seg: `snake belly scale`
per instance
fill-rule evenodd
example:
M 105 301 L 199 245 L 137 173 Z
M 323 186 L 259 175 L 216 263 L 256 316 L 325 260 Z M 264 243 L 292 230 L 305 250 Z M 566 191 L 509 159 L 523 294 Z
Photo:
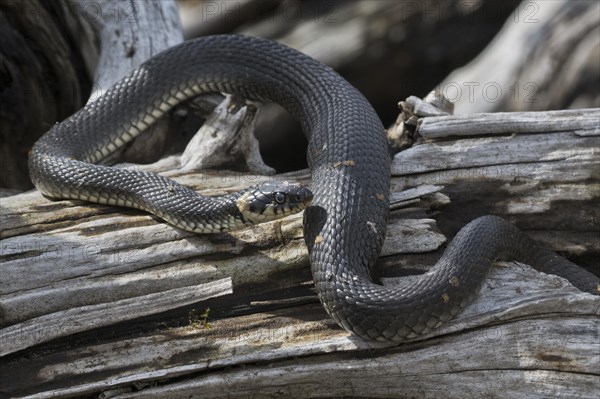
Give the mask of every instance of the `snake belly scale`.
M 507 222 L 495 217 L 481 217 L 462 229 L 433 270 L 409 287 L 380 286 L 371 282 L 370 273 L 383 244 L 388 213 L 390 182 L 390 160 L 384 127 L 369 102 L 354 88 L 330 68 L 299 52 L 269 40 L 233 35 L 221 35 L 187 41 L 153 57 L 110 88 L 99 98 L 63 122 L 56 125 L 37 142 L 30 153 L 29 167 L 32 181 L 44 195 L 57 198 L 72 198 L 144 209 L 184 229 L 201 231 L 196 212 L 209 219 L 216 230 L 231 210 L 165 178 L 152 174 L 94 164 L 121 148 L 176 105 L 201 93 L 218 92 L 241 95 L 246 99 L 279 103 L 301 122 L 309 143 L 307 156 L 312 175 L 313 203 L 304 213 L 304 233 L 310 256 L 311 269 L 319 298 L 329 315 L 345 329 L 368 339 L 400 341 L 431 331 L 465 307 L 477 292 L 493 262 L 499 258 L 511 258 L 562 274 L 567 270 L 575 274 L 574 282 L 590 292 L 597 290 L 597 278 L 536 244 Z

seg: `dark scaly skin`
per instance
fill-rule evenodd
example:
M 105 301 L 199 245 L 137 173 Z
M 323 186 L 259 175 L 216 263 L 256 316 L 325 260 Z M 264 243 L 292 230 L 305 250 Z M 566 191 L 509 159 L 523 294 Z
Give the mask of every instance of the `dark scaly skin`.
M 96 150 L 115 142 L 117 137 L 126 142 L 146 125 L 139 122 L 151 114 L 161 115 L 178 103 L 199 93 L 219 91 L 238 94 L 249 99 L 279 103 L 300 120 L 309 141 L 308 161 L 312 174 L 313 205 L 305 211 L 304 228 L 313 276 L 319 297 L 327 312 L 347 330 L 369 339 L 398 341 L 428 332 L 463 309 L 477 292 L 494 260 L 503 257 L 537 265 L 539 260 L 550 259 L 556 270 L 576 268 L 573 264 L 540 248 L 508 223 L 493 217 L 480 218 L 466 226 L 452 243 L 432 273 L 425 274 L 418 283 L 406 288 L 378 286 L 370 281 L 370 273 L 383 243 L 388 212 L 388 195 L 390 187 L 390 161 L 384 129 L 377 115 L 364 97 L 334 71 L 309 57 L 275 42 L 242 36 L 213 36 L 185 42 L 154 57 L 109 89 L 102 97 L 67 120 L 55 126 L 36 143 L 30 154 L 30 174 L 35 185 L 46 195 L 59 198 L 120 197 L 131 206 L 147 210 L 165 219 L 182 227 L 204 223 L 194 215 L 199 210 L 214 222 L 225 216 L 218 204 L 160 176 L 93 165 L 106 156 Z M 578 268 L 580 288 L 596 291 L 598 278 Z

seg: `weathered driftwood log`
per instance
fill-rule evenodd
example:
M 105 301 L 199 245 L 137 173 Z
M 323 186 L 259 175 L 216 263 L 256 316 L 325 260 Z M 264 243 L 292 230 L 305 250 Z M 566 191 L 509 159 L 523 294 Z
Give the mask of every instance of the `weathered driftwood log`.
M 326 316 L 313 291 L 299 216 L 229 234 L 200 236 L 184 232 L 139 211 L 72 201 L 47 201 L 36 191 L 1 200 L 2 262 L 0 266 L 0 353 L 0 392 L 9 397 L 50 397 L 96 395 L 125 398 L 158 397 L 428 397 L 593 397 L 597 389 L 600 298 L 579 292 L 562 278 L 541 274 L 522 264 L 501 264 L 491 273 L 475 303 L 451 322 L 422 339 L 395 346 L 370 343 L 349 335 Z M 502 215 L 543 243 L 596 270 L 600 251 L 597 202 L 600 193 L 597 121 L 600 109 L 569 111 L 569 119 L 560 118 L 560 128 L 544 132 L 526 127 L 531 120 L 553 120 L 557 113 L 505 114 L 488 118 L 455 116 L 423 118 L 418 127 L 425 141 L 397 155 L 392 163 L 394 203 L 388 227 L 388 237 L 374 277 L 392 284 L 395 277 L 427 270 L 439 255 L 446 239 L 471 218 L 487 213 Z M 217 194 L 268 178 L 223 172 L 183 173 L 171 169 L 164 173 L 206 194 Z M 308 171 L 277 177 L 308 181 Z M 501 129 L 509 123 L 516 135 Z M 455 136 L 457 125 L 466 136 Z

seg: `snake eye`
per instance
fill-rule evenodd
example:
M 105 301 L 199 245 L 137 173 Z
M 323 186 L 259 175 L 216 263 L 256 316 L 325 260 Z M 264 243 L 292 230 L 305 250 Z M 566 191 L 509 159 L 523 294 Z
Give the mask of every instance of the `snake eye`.
M 281 192 L 277 192 L 274 197 L 277 204 L 282 204 L 285 202 L 286 198 L 285 194 Z

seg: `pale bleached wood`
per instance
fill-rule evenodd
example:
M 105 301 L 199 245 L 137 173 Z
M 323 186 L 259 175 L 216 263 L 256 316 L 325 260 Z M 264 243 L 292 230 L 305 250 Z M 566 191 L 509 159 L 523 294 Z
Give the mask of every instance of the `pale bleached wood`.
M 231 281 L 227 278 L 204 284 L 178 288 L 156 293 L 94 305 L 85 306 L 52 313 L 12 325 L 2 330 L 2 341 L 0 345 L 0 357 L 54 339 L 133 319 L 174 309 L 222 295 L 232 294 Z M 108 314 L 112 315 L 109 319 Z
M 570 132 L 558 132 L 554 134 L 505 136 L 471 138 L 458 141 L 448 141 L 428 143 L 414 147 L 404 152 L 401 157 L 397 157 L 392 166 L 393 173 L 403 175 L 418 172 L 437 171 L 448 171 L 460 169 L 497 166 L 498 173 L 502 174 L 509 164 L 517 165 L 524 164 L 526 168 L 529 164 L 540 162 L 566 161 L 575 156 L 580 157 L 582 161 L 596 162 L 598 137 L 590 136 L 583 137 Z
M 145 388 L 121 397 L 236 397 L 282 390 L 290 397 L 319 396 L 325 388 L 329 397 L 384 395 L 399 397 L 422 397 L 455 397 L 468 392 L 494 396 L 494 392 L 503 392 L 503 397 L 538 397 L 540 392 L 569 393 L 589 398 L 597 378 L 597 358 L 588 353 L 597 340 L 599 298 L 579 292 L 559 277 L 542 275 L 526 266 L 509 263 L 499 265 L 490 275 L 477 300 L 452 322 L 429 335 L 429 341 L 404 344 L 398 347 L 357 339 L 335 326 L 316 304 L 212 321 L 210 330 L 188 326 L 81 348 L 61 350 L 56 356 L 44 355 L 32 362 L 44 366 L 44 374 L 30 376 L 39 382 L 70 378 L 81 382 L 37 396 L 87 394 L 110 388 L 128 392 L 132 383 Z M 184 376 L 190 374 L 188 378 L 152 387 L 152 381 Z M 17 364 L 12 372 L 28 377 L 35 367 L 28 371 Z M 532 379 L 531 384 L 514 384 L 527 374 Z M 440 391 L 434 388 L 440 384 L 452 385 Z M 23 381 L 12 381 L 12 387 L 23 386 Z M 564 339 L 568 334 L 576 334 L 577 339 Z M 527 300 L 515 293 L 526 293 Z M 495 373 L 503 371 L 501 378 Z
M 300 220 L 298 216 L 288 219 L 286 227 L 276 223 L 262 225 L 254 230 L 247 230 L 217 237 L 191 234 L 154 221 L 151 215 L 126 216 L 120 214 L 121 209 L 115 208 L 116 214 L 102 216 L 102 209 L 79 202 L 85 210 L 80 213 L 70 200 L 50 203 L 36 193 L 39 201 L 48 207 L 47 213 L 55 216 L 55 228 L 48 232 L 43 221 L 43 210 L 38 210 L 41 224 L 31 221 L 30 233 L 3 239 L 2 280 L 0 284 L 2 316 L 2 324 L 20 322 L 43 315 L 82 306 L 115 301 L 173 289 L 182 286 L 190 286 L 232 276 L 236 284 L 250 283 L 286 266 L 284 260 L 294 265 L 294 257 L 304 253 Z M 252 251 L 252 246 L 258 245 L 267 238 L 263 245 L 277 246 L 286 243 L 286 248 L 279 249 L 278 259 L 269 259 L 258 251 Z M 19 196 L 6 200 L 2 217 L 4 226 L 10 227 L 11 205 L 20 203 Z M 208 261 L 214 254 L 233 259 Z M 250 257 L 237 257 L 241 252 L 255 252 Z M 29 276 L 25 279 L 21 278 L 24 272 Z M 64 213 L 58 208 L 66 208 Z
M 260 154 L 258 141 L 254 136 L 255 126 L 259 113 L 260 108 L 252 104 L 247 104 L 241 99 L 234 96 L 228 96 L 206 119 L 204 123 L 187 145 L 181 157 L 182 171 L 190 171 L 208 169 L 227 164 L 244 163 L 250 172 L 263 175 L 270 175 L 275 174 L 275 170 L 264 163 Z
M 424 138 L 429 139 L 457 136 L 492 135 L 523 133 L 536 133 L 565 132 L 575 126 L 577 128 L 573 132 L 579 135 L 600 136 L 600 109 L 567 110 L 536 112 L 489 113 L 469 115 L 453 115 L 425 118 L 418 126 L 418 134 Z
M 109 304 L 120 301 L 135 303 L 156 294 L 167 302 L 155 312 L 178 306 L 176 298 L 170 305 L 167 299 L 169 290 L 188 290 L 224 278 L 232 278 L 233 294 L 190 305 L 200 310 L 210 306 L 209 329 L 197 326 L 175 311 L 147 316 L 134 333 L 122 325 L 102 329 L 92 322 L 84 326 L 74 342 L 69 336 L 4 357 L 1 365 L 2 391 L 12 396 L 51 397 L 104 394 L 128 397 L 233 397 L 281 393 L 293 397 L 319 396 L 325 390 L 331 397 L 443 397 L 467 395 L 493 396 L 502 391 L 509 397 L 570 396 L 591 397 L 598 375 L 596 347 L 600 304 L 598 297 L 583 294 L 558 277 L 543 275 L 521 265 L 510 264 L 495 268 L 475 303 L 451 322 L 418 341 L 394 347 L 365 342 L 344 332 L 326 315 L 313 292 L 300 215 L 231 234 L 199 236 L 183 232 L 141 212 L 74 201 L 49 201 L 34 192 L 2 199 L 2 261 L 0 268 L 1 338 L 15 326 L 54 314 L 69 314 L 84 306 L 97 306 L 99 319 L 133 320 L 145 313 L 115 316 Z M 392 212 L 378 274 L 390 276 L 402 274 L 396 264 L 419 268 L 433 264 L 454 221 L 458 224 L 483 212 L 504 216 L 550 247 L 580 256 L 600 253 L 596 217 L 598 145 L 592 138 L 574 134 L 581 122 L 574 118 L 573 125 L 559 132 L 483 137 L 455 137 L 420 144 L 395 156 L 392 167 L 393 194 L 408 189 L 408 193 L 392 195 L 405 204 Z M 223 172 L 185 173 L 170 169 L 165 174 L 208 195 L 220 194 L 269 178 Z M 276 177 L 307 182 L 309 175 L 304 172 Z M 152 314 L 151 305 L 138 305 Z M 526 377 L 528 384 L 517 384 Z
M 69 3 L 72 8 L 76 10 L 80 18 L 93 26 L 100 46 L 97 64 L 94 70 L 94 88 L 89 101 L 93 101 L 112 85 L 149 58 L 159 52 L 183 41 L 183 36 L 176 3 L 170 0 L 153 2 L 134 0 L 125 2 L 116 0 L 82 0 Z

